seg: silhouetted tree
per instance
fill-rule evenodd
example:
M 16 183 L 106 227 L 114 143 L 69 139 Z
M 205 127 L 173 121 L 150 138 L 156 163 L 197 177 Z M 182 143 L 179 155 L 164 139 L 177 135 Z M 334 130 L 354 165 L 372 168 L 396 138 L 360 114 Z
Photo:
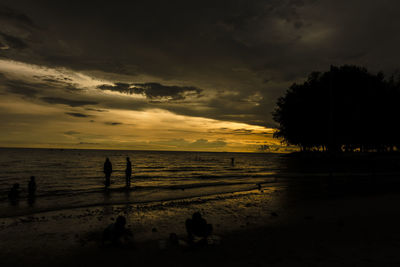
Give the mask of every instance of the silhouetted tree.
M 392 151 L 395 147 L 400 149 L 400 132 L 397 126 L 400 115 L 400 95 L 399 90 L 400 86 L 399 79 L 393 76 L 385 80 L 383 73 L 371 74 L 364 68 L 348 65 L 340 67 L 333 67 L 327 72 L 313 72 L 303 84 L 294 84 L 289 88 L 284 96 L 278 99 L 276 108 L 273 114 L 274 120 L 279 123 L 279 128 L 273 137 L 282 138 L 285 143 L 299 146 L 302 150 L 363 151 Z

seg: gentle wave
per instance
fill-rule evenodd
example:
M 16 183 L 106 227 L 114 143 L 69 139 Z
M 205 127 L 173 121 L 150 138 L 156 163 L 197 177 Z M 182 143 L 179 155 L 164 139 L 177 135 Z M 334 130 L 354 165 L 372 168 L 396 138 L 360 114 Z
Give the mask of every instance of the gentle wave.
M 211 187 L 227 186 L 238 185 L 250 185 L 254 186 L 256 183 L 253 181 L 234 181 L 230 182 L 226 181 L 224 182 L 215 182 L 201 183 L 203 182 L 169 185 L 145 185 L 147 186 L 139 185 L 134 185 L 128 189 L 124 186 L 116 187 L 112 188 L 108 188 L 107 191 L 111 193 L 114 192 L 126 192 L 127 190 L 133 192 L 137 191 L 154 190 L 181 190 L 198 188 Z M 48 197 L 59 196 L 68 196 L 85 194 L 98 193 L 104 193 L 105 191 L 104 187 L 99 187 L 88 189 L 77 189 L 73 191 L 69 190 L 57 190 L 36 194 L 36 198 Z M 277 180 L 272 179 L 268 180 L 264 180 L 260 183 L 266 184 L 275 182 Z M 27 194 L 21 194 L 21 199 L 27 198 Z M 0 199 L 1 200 L 5 200 L 8 198 L 4 197 Z
M 74 209 L 94 207 L 102 207 L 118 205 L 137 205 L 153 203 L 160 203 L 161 207 L 165 207 L 167 202 L 172 205 L 187 204 L 191 204 L 197 202 L 203 202 L 213 200 L 222 200 L 228 198 L 236 197 L 230 194 L 235 193 L 254 194 L 257 190 L 257 186 L 253 184 L 240 184 L 242 187 L 230 188 L 225 188 L 225 190 L 213 191 L 197 193 L 192 193 L 180 195 L 172 195 L 168 196 L 160 195 L 156 195 L 153 197 L 147 197 L 135 199 L 126 199 L 120 198 L 108 200 L 109 199 L 102 199 L 101 201 L 91 200 L 86 198 L 84 201 L 73 203 L 65 201 L 62 201 L 57 204 L 51 203 L 53 204 L 39 206 L 28 208 L 14 209 L 11 211 L 5 212 L 0 209 L 0 218 L 6 218 L 18 216 L 27 216 L 39 213 L 57 211 L 61 211 L 69 209 Z M 123 188 L 117 188 L 109 192 L 102 191 L 90 192 L 102 196 L 117 193 L 122 197 L 127 191 Z M 185 201 L 178 203 L 171 203 L 171 201 Z M 264 191 L 269 189 L 264 187 Z M 264 186 L 269 183 L 267 181 Z M 224 186 L 223 184 L 218 186 Z

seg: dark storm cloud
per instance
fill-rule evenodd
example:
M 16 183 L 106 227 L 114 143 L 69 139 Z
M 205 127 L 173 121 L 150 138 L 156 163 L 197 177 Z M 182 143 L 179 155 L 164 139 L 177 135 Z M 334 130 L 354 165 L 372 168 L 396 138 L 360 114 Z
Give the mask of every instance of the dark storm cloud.
M 81 142 L 77 143 L 77 145 L 100 145 L 100 143 L 86 142 Z
M 5 90 L 11 93 L 17 94 L 29 97 L 34 97 L 45 92 L 50 92 L 56 94 L 62 92 L 74 92 L 82 90 L 73 84 L 68 81 L 64 80 L 64 78 L 47 78 L 35 76 L 33 81 L 11 79 L 0 73 L 0 81 Z M 47 102 L 51 101 L 56 102 L 57 100 L 50 97 L 45 97 L 43 100 Z M 71 100 L 71 104 L 72 103 L 77 101 Z M 54 89 L 60 89 L 58 91 Z M 79 104 L 79 101 L 76 103 Z
M 68 132 L 64 132 L 64 134 L 69 135 L 75 135 L 80 134 L 80 132 L 74 131 L 66 131 Z
M 108 110 L 103 109 L 89 108 L 85 108 L 85 110 L 99 112 L 108 112 Z
M 41 100 L 50 104 L 60 104 L 67 105 L 72 107 L 76 107 L 90 105 L 94 105 L 99 103 L 92 101 L 84 101 L 68 99 L 57 97 L 40 97 Z
M 327 70 L 330 65 L 353 64 L 363 65 L 375 71 L 381 70 L 391 72 L 399 67 L 400 55 L 398 48 L 400 44 L 400 17 L 397 13 L 400 7 L 400 2 L 395 0 L 379 1 L 282 0 L 192 1 L 126 1 L 90 3 L 86 1 L 30 1 L 3 0 L 4 7 L 0 7 L 0 57 L 50 66 L 60 66 L 82 71 L 95 71 L 100 79 L 105 72 L 130 75 L 130 79 L 108 87 L 104 85 L 99 89 L 144 94 L 150 100 L 148 106 L 157 105 L 180 114 L 244 122 L 261 125 L 273 125 L 271 116 L 276 100 L 292 82 L 300 80 L 313 70 Z M 205 96 L 201 103 L 197 102 L 191 107 L 180 103 L 158 103 L 164 98 L 177 101 L 188 98 L 188 94 L 194 97 Z M 190 84 L 194 87 L 166 86 L 176 81 L 180 84 Z M 158 79 L 136 80 L 140 75 L 154 77 Z M 217 94 L 219 90 L 234 92 L 231 94 Z M 256 93 L 262 98 L 251 100 Z M 123 81 L 117 77 L 113 81 Z M 138 105 L 131 105 L 134 110 Z
M 4 74 L 0 73 L 0 86 L 2 86 L 6 92 L 15 94 L 30 98 L 35 97 L 40 90 L 40 88 L 36 88 L 33 84 L 23 81 L 19 80 L 8 79 Z
M 224 141 L 223 140 L 209 141 L 205 139 L 199 139 L 194 142 L 190 144 L 190 146 L 195 147 L 212 147 L 216 148 L 219 147 L 223 147 L 227 145 L 228 144 Z
M 46 84 L 47 87 L 55 87 L 60 88 L 66 91 L 78 91 L 83 90 L 72 83 L 71 79 L 64 77 L 54 77 L 48 76 L 50 77 L 39 77 L 39 78 L 42 82 Z
M 41 31 L 28 16 L 16 10 L 0 4 L 0 57 L 15 59 L 22 59 L 28 61 L 35 60 L 40 57 L 34 55 L 35 51 L 35 47 L 41 43 L 40 39 L 44 38 Z
M 0 81 L 2 81 L 8 92 L 28 97 L 35 97 L 40 90 L 40 88 L 38 88 L 30 83 L 22 82 L 24 81 L 15 80 L 11 80 L 1 79 L 1 77 L 0 76 Z
M 158 83 L 135 83 L 135 92 L 146 95 L 149 99 L 166 98 L 170 98 L 173 100 L 181 100 L 185 99 L 187 95 L 191 96 L 198 97 L 202 91 L 201 89 L 194 87 L 169 86 L 162 85 Z
M 165 98 L 169 100 L 184 100 L 188 96 L 199 97 L 202 91 L 201 89 L 195 87 L 175 86 L 169 86 L 163 85 L 159 83 L 136 83 L 132 84 L 122 83 L 116 83 L 113 85 L 102 85 L 98 86 L 98 89 L 105 90 L 116 91 L 121 93 L 130 94 L 141 94 L 152 100 Z
M 104 124 L 112 126 L 116 126 L 121 125 L 124 123 L 116 122 L 105 122 Z
M 33 78 L 48 82 L 53 83 L 67 83 L 72 82 L 72 79 L 69 78 L 64 76 L 56 77 L 53 75 L 46 75 L 42 76 L 34 75 Z
M 66 114 L 73 117 L 84 118 L 90 117 L 92 115 L 82 114 L 84 113 L 71 112 L 67 112 L 64 114 Z
M 188 74 L 201 75 L 226 76 L 231 63 L 259 58 L 257 49 L 252 49 L 258 44 L 252 33 L 265 23 L 264 17 L 272 16 L 281 17 L 297 26 L 300 17 L 295 10 L 301 1 L 242 1 L 145 1 L 123 2 L 113 5 L 103 3 L 87 4 L 80 2 L 59 2 L 43 1 L 40 5 L 25 1 L 5 1 L 12 7 L 26 13 L 41 25 L 45 25 L 46 45 L 49 49 L 45 52 L 39 47 L 33 46 L 33 50 L 41 50 L 43 60 L 48 59 L 48 63 L 82 69 L 92 68 L 130 74 L 145 73 L 154 74 L 168 78 L 185 78 Z M 136 11 L 132 17 L 132 10 Z
M 213 149 L 225 147 L 227 144 L 224 140 L 220 140 L 220 139 L 214 141 L 210 141 L 206 139 L 199 139 L 195 141 L 191 142 L 184 139 L 169 139 L 171 140 L 159 141 L 152 141 L 148 143 L 152 144 L 159 145 L 178 148 L 181 149 L 205 149 L 203 148 Z
M 14 10 L 2 5 L 0 5 L 0 17 L 8 19 L 10 21 L 15 21 L 16 23 L 20 23 L 27 26 L 32 27 L 36 27 L 32 20 L 27 16 Z
M 24 41 L 20 38 L 0 32 L 0 40 L 2 40 L 3 45 L 1 46 L 6 46 L 10 48 L 14 48 L 19 49 L 27 48 L 28 46 L 25 41 Z
M 103 90 L 115 91 L 117 92 L 129 94 L 133 94 L 134 92 L 133 88 L 131 88 L 131 84 L 123 83 L 116 83 L 113 85 L 100 85 L 96 88 Z
M 63 77 L 42 76 L 33 76 L 33 79 L 29 80 L 25 78 L 23 80 L 10 78 L 1 73 L 0 74 L 0 88 L 2 87 L 4 91 L 10 93 L 19 95 L 33 99 L 39 98 L 41 100 L 51 104 L 63 104 L 68 105 L 73 107 L 78 106 L 97 104 L 97 102 L 91 101 L 85 101 L 73 99 L 67 99 L 57 96 L 67 93 L 73 98 L 78 97 L 75 93 L 82 90 L 74 85 L 70 81 Z M 56 96 L 51 96 L 40 97 L 43 95 L 50 95 L 49 94 Z
M 257 131 L 246 129 L 233 129 L 223 128 L 220 128 L 216 129 L 212 129 L 208 130 L 209 133 L 214 134 L 234 135 L 241 136 L 248 136 L 252 135 L 257 136 L 267 136 L 272 137 L 273 133 L 273 132 Z
M 236 134 L 246 134 L 244 135 L 250 134 L 254 131 L 251 130 L 243 129 L 237 129 L 233 130 L 235 133 Z

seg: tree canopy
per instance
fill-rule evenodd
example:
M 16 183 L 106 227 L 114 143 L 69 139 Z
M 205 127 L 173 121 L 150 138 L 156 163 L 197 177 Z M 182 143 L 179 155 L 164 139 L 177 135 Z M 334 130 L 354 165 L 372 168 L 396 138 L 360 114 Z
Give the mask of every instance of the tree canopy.
M 280 124 L 274 137 L 280 138 L 288 144 L 299 146 L 303 150 L 367 151 L 389 151 L 400 148 L 400 127 L 398 127 L 400 115 L 400 82 L 392 76 L 386 80 L 383 73 L 373 74 L 361 67 L 347 65 L 339 67 L 332 66 L 328 72 L 312 72 L 303 84 L 293 84 L 286 92 L 284 96 L 278 99 L 276 108 L 273 114 L 273 119 Z

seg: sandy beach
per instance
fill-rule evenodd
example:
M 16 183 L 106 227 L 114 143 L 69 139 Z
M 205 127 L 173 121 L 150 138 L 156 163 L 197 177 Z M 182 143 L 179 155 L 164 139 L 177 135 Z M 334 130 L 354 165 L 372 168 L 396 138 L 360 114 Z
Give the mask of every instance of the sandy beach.
M 400 245 L 400 214 L 397 207 L 400 203 L 400 195 L 390 190 L 378 190 L 364 194 L 363 189 L 339 194 L 338 188 L 291 186 L 281 183 L 264 189 L 171 201 L 149 203 L 138 205 L 101 206 L 42 213 L 24 217 L 2 218 L 0 226 L 0 258 L 3 266 L 20 266 L 24 265 L 43 266 L 153 266 L 162 264 L 164 266 L 244 266 L 398 266 L 400 259 L 398 252 Z M 184 223 L 194 211 L 200 211 L 206 220 L 214 225 L 214 234 L 221 239 L 220 243 L 202 248 L 193 249 L 183 246 L 162 248 L 159 243 L 168 238 L 170 233 L 176 233 L 181 239 L 186 237 Z M 115 220 L 118 215 L 126 215 L 128 228 L 134 233 L 134 245 L 121 248 L 108 248 L 100 247 L 101 234 L 104 228 Z

